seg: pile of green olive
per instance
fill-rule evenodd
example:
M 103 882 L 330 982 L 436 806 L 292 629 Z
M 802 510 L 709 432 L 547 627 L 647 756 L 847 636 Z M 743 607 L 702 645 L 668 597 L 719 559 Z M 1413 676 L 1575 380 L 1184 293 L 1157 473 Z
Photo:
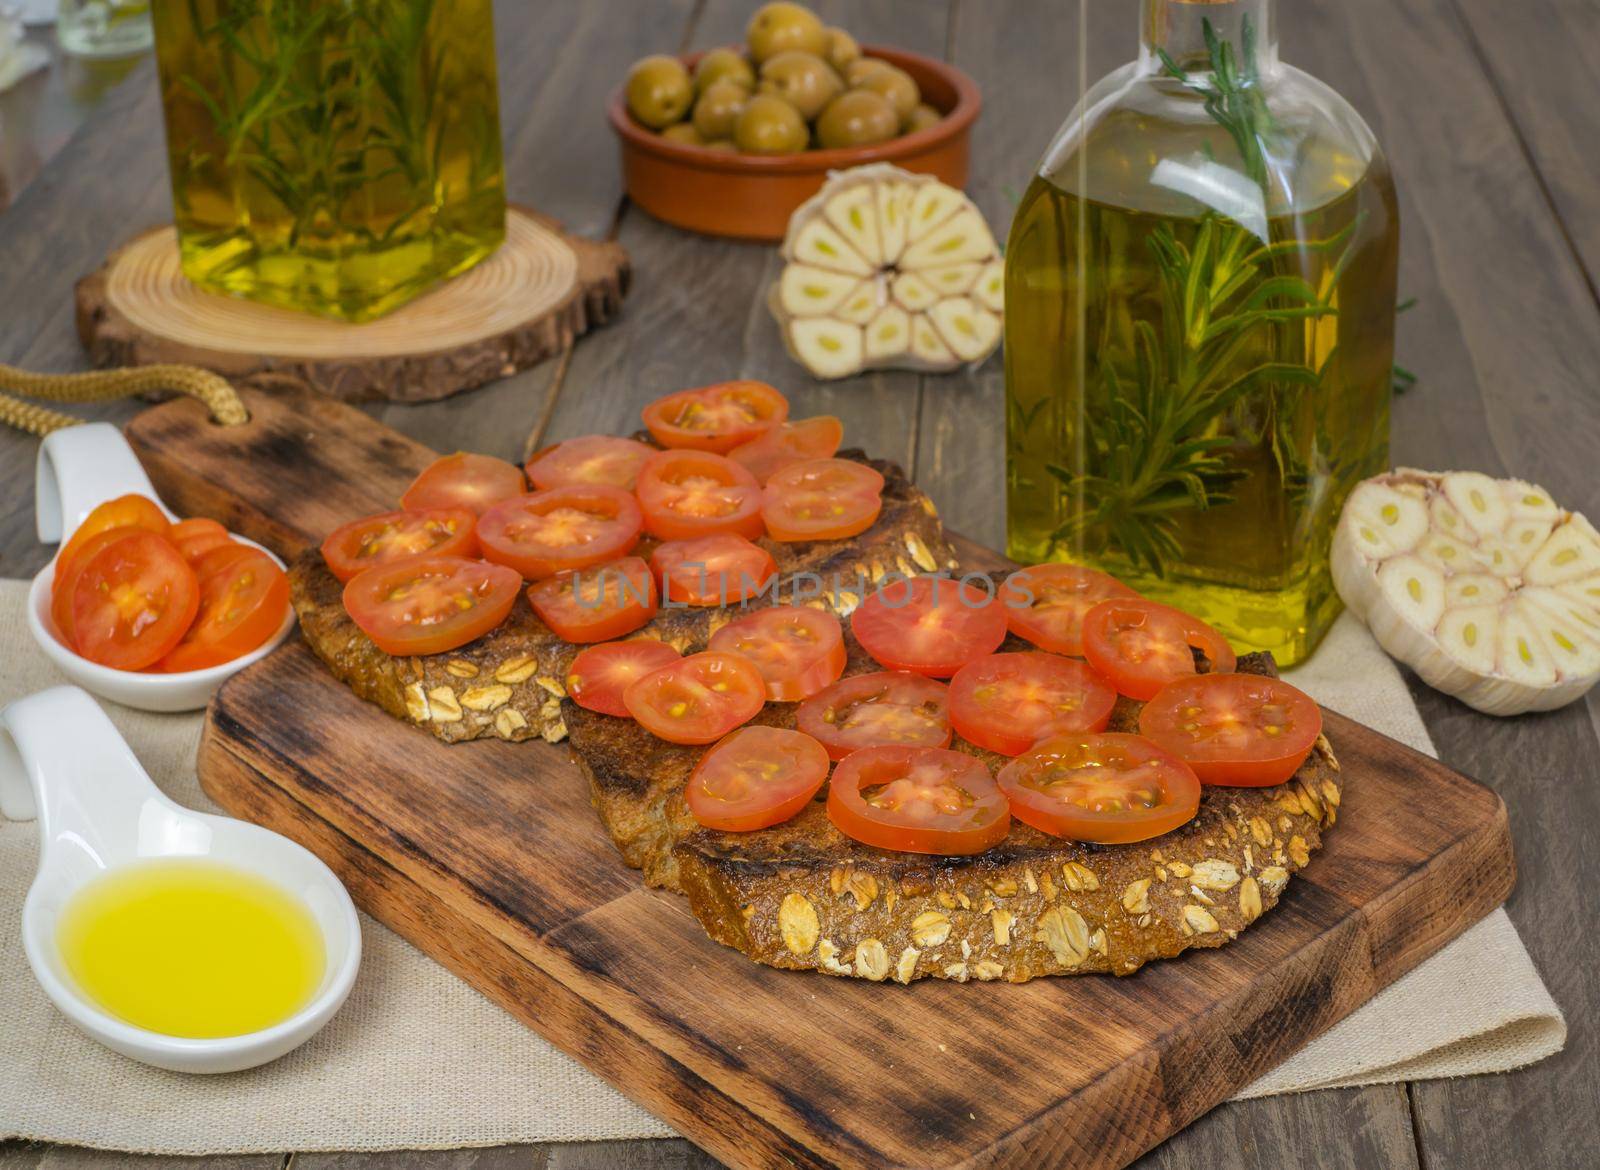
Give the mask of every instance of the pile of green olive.
M 717 48 L 702 54 L 691 72 L 676 57 L 654 54 L 633 64 L 626 82 L 626 104 L 634 120 L 675 142 L 711 149 L 766 155 L 877 144 L 937 123 L 942 114 L 923 101 L 917 83 L 908 73 L 883 59 L 864 57 L 855 39 L 842 28 L 826 26 L 809 8 L 787 0 L 763 4 L 748 24 L 745 49 Z

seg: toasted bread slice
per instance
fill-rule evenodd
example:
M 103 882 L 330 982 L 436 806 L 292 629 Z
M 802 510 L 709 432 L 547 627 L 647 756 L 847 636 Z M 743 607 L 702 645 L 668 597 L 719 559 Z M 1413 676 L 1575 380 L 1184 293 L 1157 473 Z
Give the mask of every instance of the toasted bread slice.
M 447 654 L 396 658 L 380 650 L 350 619 L 342 603 L 342 587 L 314 550 L 299 557 L 290 572 L 294 603 L 306 643 L 353 692 L 399 718 L 423 727 L 447 743 L 490 736 L 517 742 L 538 737 L 554 742 L 567 734 L 561 710 L 566 670 L 580 648 L 552 634 L 521 596 L 507 621 L 491 633 Z M 845 613 L 859 601 L 863 587 L 895 571 L 909 575 L 954 567 L 955 559 L 931 501 L 892 463 L 867 459 L 860 451 L 845 451 L 840 456 L 870 464 L 885 476 L 882 513 L 871 528 L 851 540 L 792 543 L 761 541 L 779 566 L 776 597 L 790 601 L 798 589 Z M 683 650 L 702 648 L 713 627 L 731 616 L 725 609 L 665 609 L 635 636 L 656 637 Z M 647 558 L 654 542 L 646 540 L 637 551 Z

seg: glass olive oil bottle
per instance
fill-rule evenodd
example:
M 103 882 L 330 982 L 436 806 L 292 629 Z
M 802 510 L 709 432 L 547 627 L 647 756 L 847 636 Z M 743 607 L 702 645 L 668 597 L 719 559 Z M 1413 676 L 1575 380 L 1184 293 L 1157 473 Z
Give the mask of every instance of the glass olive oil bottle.
M 1269 650 L 1286 666 L 1309 654 L 1339 611 L 1328 565 L 1329 542 L 1344 498 L 1358 481 L 1387 467 L 1399 230 L 1395 192 L 1387 165 L 1366 124 L 1336 93 L 1277 59 L 1275 0 L 1143 0 L 1141 56 L 1095 85 L 1064 124 L 1018 207 L 1006 249 L 1006 351 L 1009 553 L 1023 563 L 1069 558 L 1106 570 L 1146 595 L 1196 613 L 1246 648 Z
M 153 10 L 175 215 L 185 275 L 206 289 L 352 321 L 376 318 L 491 254 L 504 238 L 505 205 L 491 0 L 162 0 Z

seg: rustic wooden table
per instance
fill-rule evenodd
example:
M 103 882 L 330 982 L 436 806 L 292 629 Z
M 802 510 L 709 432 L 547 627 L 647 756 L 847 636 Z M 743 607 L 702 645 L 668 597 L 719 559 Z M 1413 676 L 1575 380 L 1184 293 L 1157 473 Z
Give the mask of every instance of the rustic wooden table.
M 1330 0 L 1283 6 L 1284 57 L 1332 83 L 1364 113 L 1392 157 L 1405 214 L 1402 292 L 1420 301 L 1401 321 L 1400 357 L 1422 380 L 1396 404 L 1395 462 L 1431 468 L 1469 467 L 1538 480 L 1573 507 L 1600 516 L 1600 392 L 1600 100 L 1600 0 L 1526 0 L 1512 11 L 1496 0 Z M 997 546 L 1003 541 L 1001 372 L 996 361 L 974 374 L 933 377 L 891 373 L 825 387 L 806 383 L 784 357 L 761 297 L 777 270 L 772 249 L 692 237 L 653 221 L 624 202 L 601 101 L 632 60 L 650 51 L 735 41 L 754 0 L 503 0 L 497 19 L 509 191 L 588 235 L 615 234 L 632 253 L 636 285 L 621 320 L 537 369 L 444 404 L 372 408 L 383 420 L 441 449 L 468 448 L 515 457 L 529 432 L 550 438 L 631 426 L 642 401 L 667 389 L 743 375 L 771 378 L 794 397 L 799 413 L 838 413 L 856 442 L 905 464 L 955 529 Z M 1600 1139 L 1600 1050 L 1587 1027 L 1600 1007 L 1600 935 L 1591 906 L 1600 882 L 1600 696 L 1548 716 L 1492 721 L 1413 682 L 1413 691 L 1444 760 L 1496 787 L 1509 805 L 1522 877 L 1508 908 L 1572 1029 L 1566 1052 L 1518 1074 L 1302 1094 L 1221 1107 L 1143 1160 L 1161 1167 L 1557 1167 L 1587 1163 Z M 0 98 L 0 158 L 13 205 L 0 217 L 0 359 L 43 371 L 84 365 L 73 329 L 71 284 L 132 230 L 170 215 L 156 84 L 147 59 L 108 92 L 56 156 L 44 161 L 89 103 L 65 65 Z M 987 103 L 975 142 L 973 194 L 998 226 L 1077 93 L 1076 6 L 1049 0 L 828 0 L 817 6 L 867 42 L 895 43 L 951 59 L 978 79 Z M 685 1142 L 638 1142 L 367 1155 L 285 1154 L 205 1160 L 232 1168 L 710 1166 L 711 1161 Z M 32 536 L 33 440 L 0 432 L 0 574 L 31 575 L 47 558 Z M 1128 3 L 1090 0 L 1090 76 L 1131 56 L 1136 29 Z M 0 1168 L 189 1164 L 21 1143 L 0 1145 Z M 125 418 L 130 406 L 100 410 L 99 417 Z

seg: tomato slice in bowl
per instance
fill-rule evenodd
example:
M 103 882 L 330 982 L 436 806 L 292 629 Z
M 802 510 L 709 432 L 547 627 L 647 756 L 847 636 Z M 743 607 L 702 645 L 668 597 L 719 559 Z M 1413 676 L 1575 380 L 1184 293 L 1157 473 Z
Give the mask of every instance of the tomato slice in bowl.
M 691 655 L 635 680 L 623 693 L 623 702 L 636 721 L 661 739 L 680 744 L 709 744 L 752 718 L 764 704 L 764 684 L 754 664 L 737 655 L 708 651 Z
M 195 565 L 202 556 L 214 549 L 237 544 L 226 528 L 216 521 L 206 518 L 190 518 L 172 524 L 165 535 L 190 565 Z
M 672 601 L 692 606 L 722 606 L 738 603 L 760 594 L 777 571 L 775 562 L 770 553 L 742 536 L 723 533 L 690 540 L 665 541 L 652 553 L 650 565 L 661 585 L 663 595 Z
M 1206 656 L 1212 673 L 1233 672 L 1237 660 L 1225 637 L 1206 623 L 1180 610 L 1138 597 L 1113 599 L 1095 604 L 1084 616 L 1082 624 L 1084 654 L 1091 666 L 1111 681 L 1122 694 L 1141 700 L 1149 699 L 1170 682 L 1197 674 L 1194 650 Z
M 76 642 L 73 626 L 73 600 L 74 586 L 84 567 L 100 549 L 130 533 L 149 530 L 129 527 L 106 530 L 96 533 L 75 548 L 70 559 L 57 558 L 51 584 L 51 616 L 62 642 L 75 649 Z
M 1048 738 L 1004 766 L 997 775 L 998 784 L 1009 800 L 1013 817 L 1046 833 L 1075 840 L 1107 844 L 1121 844 L 1146 840 L 1174 830 L 1197 816 L 1202 787 L 1192 768 L 1147 739 L 1132 734 L 1092 732 L 1065 734 Z
M 1106 599 L 1140 596 L 1135 591 L 1110 575 L 1082 566 L 1064 563 L 1047 563 L 1022 569 L 1011 574 L 1001 586 L 1000 599 L 1006 610 L 1010 631 L 1045 651 L 1079 657 L 1083 655 L 1082 621 L 1089 608 Z
M 697 821 L 711 829 L 740 832 L 762 829 L 792 819 L 813 799 L 828 776 L 830 761 L 821 744 L 811 737 L 798 731 L 764 726 L 739 727 L 716 743 L 699 761 L 685 789 L 686 802 Z
M 772 386 L 755 380 L 736 380 L 685 390 L 658 398 L 643 410 L 643 421 L 653 437 L 665 447 L 725 453 L 785 421 L 789 408 L 788 400 Z
M 709 640 L 708 649 L 742 655 L 755 664 L 765 682 L 767 699 L 792 703 L 807 698 L 836 682 L 844 670 L 847 656 L 839 620 L 832 613 L 812 608 L 780 605 L 744 614 L 718 629 Z
M 890 582 L 873 592 L 851 613 L 852 632 L 870 656 L 887 668 L 947 678 L 969 662 L 992 653 L 1006 637 L 1005 608 L 979 587 L 946 578 L 924 576 Z
M 1098 731 L 1108 723 L 1118 695 L 1114 687 L 1081 661 L 1038 652 L 992 654 L 967 664 L 955 673 L 949 684 L 950 714 L 955 731 L 970 743 L 1006 755 L 1018 755 L 1046 736 L 1062 732 Z
M 501 501 L 478 518 L 477 535 L 485 559 L 514 569 L 530 580 L 538 580 L 560 572 L 591 567 L 626 555 L 638 541 L 643 520 L 635 497 L 622 489 L 601 485 L 584 485 L 550 489 Z
M 843 424 L 837 417 L 824 415 L 782 423 L 750 441 L 733 448 L 727 452 L 729 458 L 745 467 L 764 485 L 772 474 L 794 463 L 833 457 L 843 440 Z
M 1006 836 L 1011 821 L 1008 802 L 983 763 L 972 755 L 941 748 L 873 747 L 853 752 L 835 767 L 826 804 L 828 817 L 841 832 L 860 842 L 887 850 L 942 855 L 972 855 L 990 848 Z
M 623 700 L 623 693 L 632 682 L 680 659 L 680 653 L 675 648 L 658 640 L 642 637 L 588 646 L 575 657 L 566 675 L 565 684 L 569 696 L 579 707 L 613 716 L 632 717 Z
M 1283 783 L 1292 777 L 1309 754 L 1322 730 L 1322 715 L 1316 702 L 1293 686 L 1278 679 L 1248 674 L 1208 674 L 1189 677 L 1170 684 L 1147 703 L 1140 713 L 1140 733 L 1187 763 L 1205 784 L 1262 787 Z
M 946 747 L 952 738 L 946 685 L 921 675 L 904 672 L 877 672 L 844 678 L 802 702 L 796 710 L 796 726 L 821 742 L 833 760 L 841 760 L 856 750 L 876 746 Z
M 881 513 L 883 478 L 876 470 L 856 461 L 830 458 L 793 463 L 771 475 L 766 484 L 761 516 L 769 535 L 776 540 L 789 542 L 846 539 L 869 529 Z
M 420 474 L 401 497 L 402 508 L 409 510 L 426 510 L 444 508 L 466 508 L 475 515 L 481 515 L 496 502 L 526 493 L 527 485 L 521 470 L 507 461 L 488 455 L 460 452 L 438 459 Z
M 533 584 L 526 592 L 531 605 L 543 622 L 561 639 L 576 644 L 603 642 L 629 634 L 646 624 L 657 611 L 657 590 L 648 565 L 641 558 L 630 556 L 585 569 L 561 573 Z
M 196 616 L 178 644 L 159 661 L 158 668 L 165 672 L 183 672 L 204 669 L 234 660 L 254 650 L 270 639 L 283 624 L 291 593 L 287 576 L 271 557 L 259 549 L 231 542 L 203 554 L 193 564 L 199 583 L 199 604 Z
M 704 451 L 662 451 L 646 461 L 639 474 L 637 493 L 643 511 L 645 529 L 662 540 L 684 540 L 726 532 L 752 539 L 762 535 L 761 505 L 762 489 L 750 472 L 725 457 Z
M 384 653 L 399 656 L 441 653 L 464 645 L 496 628 L 510 612 L 523 582 L 515 570 L 483 561 L 448 557 L 419 557 L 371 569 L 359 574 L 344 586 L 343 603 L 351 618 Z
M 335 529 L 322 543 L 321 552 L 329 569 L 340 582 L 346 583 L 360 572 L 411 557 L 428 555 L 472 558 L 478 554 L 474 512 L 462 507 L 396 511 L 362 518 Z
M 71 625 L 76 651 L 91 662 L 122 670 L 141 670 L 154 664 L 177 645 L 194 619 L 199 605 L 199 584 L 195 572 L 165 537 L 140 529 L 131 529 L 99 546 L 75 571 L 70 601 L 72 612 Z
M 645 460 L 655 453 L 655 449 L 639 441 L 610 435 L 588 435 L 565 440 L 535 452 L 526 465 L 525 470 L 529 480 L 539 489 L 600 483 L 630 491 L 636 486 L 638 472 Z
M 64 580 L 70 573 L 72 565 L 90 541 L 102 533 L 120 529 L 135 529 L 166 536 L 173 524 L 159 505 L 147 497 L 136 494 L 128 494 L 102 503 L 90 511 L 59 551 L 56 558 L 57 580 Z

